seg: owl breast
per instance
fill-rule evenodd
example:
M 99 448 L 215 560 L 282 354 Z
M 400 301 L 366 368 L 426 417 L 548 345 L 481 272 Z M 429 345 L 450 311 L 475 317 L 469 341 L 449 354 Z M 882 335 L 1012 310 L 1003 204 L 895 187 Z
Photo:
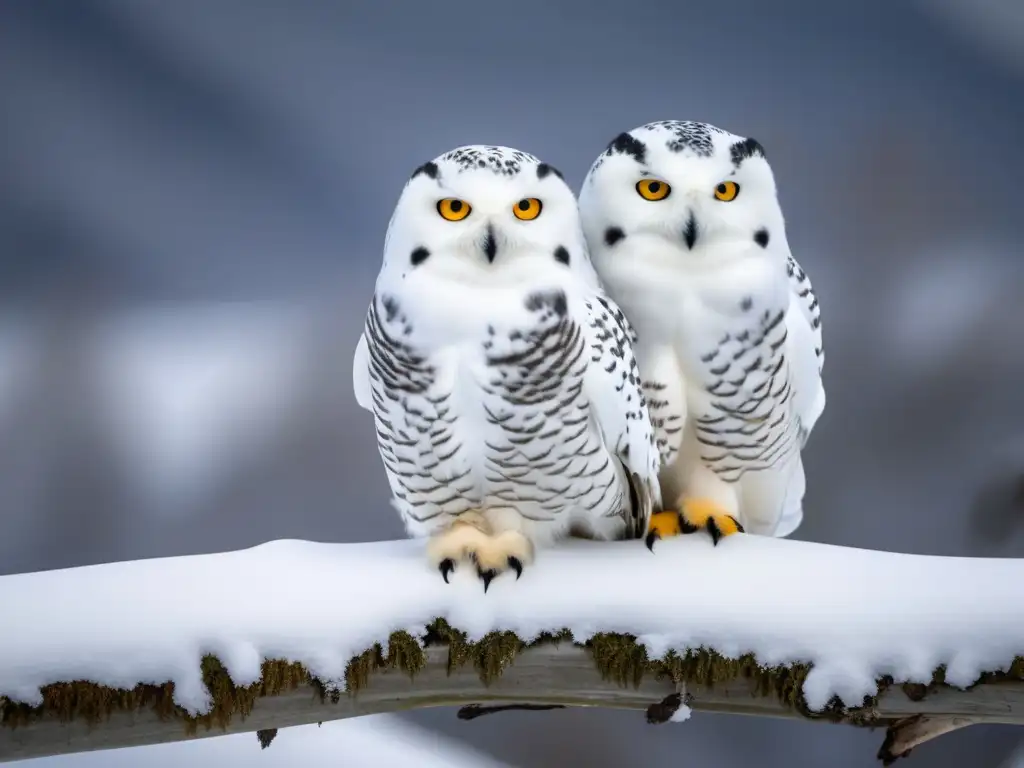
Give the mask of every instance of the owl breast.
M 761 310 L 748 306 L 742 319 L 733 319 L 711 343 L 704 342 L 688 352 L 689 376 L 700 385 L 689 388 L 688 401 L 692 417 L 690 426 L 698 444 L 702 460 L 726 482 L 737 482 L 746 472 L 769 469 L 784 464 L 799 450 L 799 420 L 793 406 L 794 392 L 787 356 L 785 310 L 774 308 Z
M 582 518 L 621 515 L 625 499 L 621 470 L 602 442 L 584 392 L 584 378 L 589 359 L 582 331 L 567 312 L 565 295 L 560 292 L 534 294 L 526 299 L 527 314 L 514 325 L 483 323 L 478 343 L 441 344 L 435 349 L 418 348 L 410 341 L 403 341 L 403 319 L 398 311 L 389 321 L 372 308 L 367 320 L 371 381 L 379 445 L 396 503 L 410 532 L 421 536 L 450 523 L 452 518 L 471 510 L 481 510 L 503 528 L 549 529 L 552 536 L 563 533 Z

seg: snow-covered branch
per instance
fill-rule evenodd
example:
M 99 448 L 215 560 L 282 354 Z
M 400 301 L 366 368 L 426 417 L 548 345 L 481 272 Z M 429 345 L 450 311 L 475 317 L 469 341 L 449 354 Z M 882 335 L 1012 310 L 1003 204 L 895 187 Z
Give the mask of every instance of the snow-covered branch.
M 541 555 L 519 580 L 504 574 L 484 593 L 476 576 L 463 568 L 447 584 L 427 566 L 419 541 L 335 545 L 282 540 L 239 552 L 121 563 L 0 578 L 0 761 L 281 727 L 375 713 L 441 705 L 518 704 L 613 707 L 646 710 L 649 721 L 680 720 L 692 709 L 889 727 L 884 754 L 898 754 L 928 738 L 976 722 L 1024 723 L 1024 561 L 913 556 L 747 536 L 730 537 L 715 548 L 702 536 L 661 541 L 652 555 L 638 542 L 573 542 Z M 462 713 L 467 720 L 486 711 L 478 708 Z

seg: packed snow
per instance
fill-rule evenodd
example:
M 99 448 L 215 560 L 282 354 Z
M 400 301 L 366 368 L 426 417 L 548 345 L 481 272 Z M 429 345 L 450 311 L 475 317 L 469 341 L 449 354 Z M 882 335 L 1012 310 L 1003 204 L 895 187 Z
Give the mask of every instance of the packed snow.
M 390 715 L 369 715 L 363 717 L 312 725 L 281 729 L 268 749 L 261 750 L 254 732 L 149 746 L 99 751 L 30 759 L 11 763 L 19 768 L 134 768 L 141 765 L 151 768 L 254 766 L 261 768 L 337 768 L 383 768 L 387 766 L 413 765 L 417 768 L 511 768 L 507 765 L 451 739 Z
M 692 711 L 688 705 L 684 704 L 680 704 L 679 708 L 673 713 L 669 719 L 670 722 L 676 722 L 680 723 L 689 720 L 692 714 Z
M 661 541 L 652 554 L 640 542 L 572 542 L 542 553 L 517 582 L 511 573 L 496 578 L 486 593 L 471 568 L 459 568 L 447 585 L 426 561 L 421 540 L 333 545 L 285 539 L 230 553 L 135 561 L 0 577 L 0 613 L 8 630 L 0 633 L 0 695 L 33 704 L 41 703 L 40 687 L 51 682 L 86 679 L 118 688 L 174 680 L 176 701 L 190 712 L 204 712 L 210 703 L 199 672 L 202 654 L 217 654 L 236 683 L 247 685 L 259 679 L 262 658 L 284 658 L 300 662 L 323 680 L 342 680 L 347 660 L 400 629 L 416 633 L 438 616 L 477 639 L 495 629 L 513 630 L 526 641 L 545 631 L 568 627 L 579 642 L 600 631 L 633 633 L 653 657 L 704 645 L 732 658 L 752 651 L 762 663 L 813 662 L 803 690 L 811 708 L 822 709 L 834 693 L 851 706 L 876 691 L 875 678 L 888 673 L 899 681 L 928 682 L 938 664 L 947 664 L 946 680 L 967 687 L 984 671 L 1004 670 L 1024 648 L 1024 560 L 956 558 L 898 554 L 737 534 L 714 547 L 708 537 L 690 536 Z

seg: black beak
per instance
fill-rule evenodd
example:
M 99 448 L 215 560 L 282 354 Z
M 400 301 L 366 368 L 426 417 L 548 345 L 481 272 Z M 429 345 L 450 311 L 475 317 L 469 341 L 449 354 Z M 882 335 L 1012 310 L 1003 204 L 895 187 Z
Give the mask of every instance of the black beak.
M 698 234 L 697 223 L 692 211 L 691 210 L 683 231 L 683 237 L 688 249 L 692 250 L 697 239 Z
M 493 263 L 497 252 L 497 243 L 492 226 L 488 224 L 486 232 L 486 236 L 482 246 L 489 263 Z

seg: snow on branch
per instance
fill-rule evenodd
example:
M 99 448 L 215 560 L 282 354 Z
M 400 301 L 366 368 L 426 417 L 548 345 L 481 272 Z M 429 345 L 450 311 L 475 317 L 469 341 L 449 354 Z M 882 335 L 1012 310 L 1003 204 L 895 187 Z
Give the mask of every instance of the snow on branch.
M 1024 723 L 1024 560 L 926 557 L 740 535 L 714 546 L 698 535 L 661 541 L 652 555 L 640 542 L 573 542 L 541 554 L 517 582 L 511 573 L 495 579 L 487 593 L 468 568 L 455 572 L 449 585 L 427 566 L 420 541 L 343 544 L 279 541 L 236 552 L 140 561 L 0 577 L 0 762 L 37 756 L 166 742 L 230 732 L 260 731 L 262 744 L 280 727 L 429 706 L 460 705 L 463 720 L 513 707 L 598 706 L 646 710 L 648 721 L 684 720 L 690 709 L 889 727 L 880 756 L 887 762 L 928 738 L 975 722 Z

